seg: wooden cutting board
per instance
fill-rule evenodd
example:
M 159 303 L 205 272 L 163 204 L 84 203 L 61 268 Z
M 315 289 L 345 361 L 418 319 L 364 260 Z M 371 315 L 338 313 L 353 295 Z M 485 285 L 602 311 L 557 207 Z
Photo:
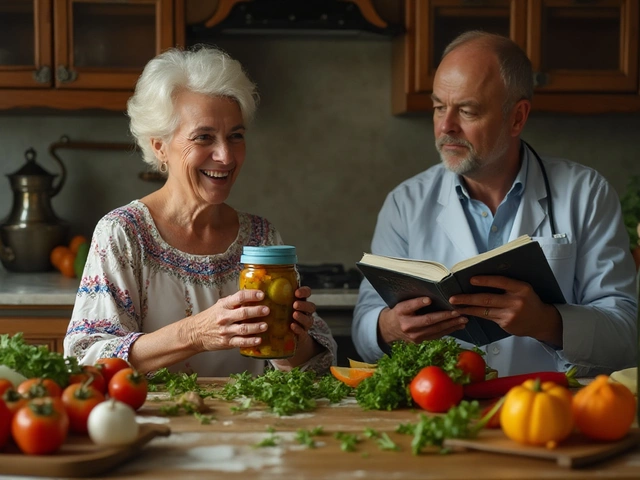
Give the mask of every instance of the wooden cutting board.
M 496 453 L 525 456 L 555 461 L 560 466 L 571 468 L 578 468 L 593 464 L 610 458 L 623 452 L 637 447 L 640 442 L 640 429 L 632 429 L 623 439 L 613 442 L 599 442 L 590 440 L 577 433 L 573 435 L 553 449 L 541 447 L 522 445 L 507 438 L 501 430 L 484 430 L 474 439 L 446 439 L 443 446 L 456 450 L 461 449 L 477 450 Z
M 51 455 L 26 455 L 18 452 L 15 446 L 6 453 L 0 453 L 0 475 L 20 475 L 46 477 L 83 477 L 99 475 L 113 469 L 137 453 L 144 445 L 157 436 L 166 436 L 170 435 L 170 429 L 167 425 L 155 424 L 140 424 L 138 438 L 131 444 L 124 447 L 114 448 L 100 447 L 92 443 L 87 435 L 70 435 L 59 451 Z

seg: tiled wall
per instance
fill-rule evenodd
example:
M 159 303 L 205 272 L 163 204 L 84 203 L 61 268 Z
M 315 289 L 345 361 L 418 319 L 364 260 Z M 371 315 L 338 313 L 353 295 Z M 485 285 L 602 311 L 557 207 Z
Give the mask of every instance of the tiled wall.
M 388 191 L 402 180 L 438 162 L 433 143 L 431 115 L 395 117 L 390 114 L 391 43 L 389 39 L 331 38 L 227 38 L 219 44 L 242 62 L 258 85 L 263 99 L 248 136 L 248 158 L 229 202 L 237 208 L 266 216 L 279 228 L 286 242 L 298 246 L 300 263 L 337 262 L 351 266 L 369 246 L 379 207 Z M 581 116 L 532 114 L 523 136 L 541 153 L 568 158 L 599 169 L 621 194 L 630 174 L 640 174 L 640 114 Z M 75 232 L 90 234 L 96 220 L 110 209 L 151 192 L 158 184 L 143 182 L 136 176 L 145 168 L 141 160 L 129 153 L 59 150 L 69 171 L 67 183 L 52 204 L 58 215 L 72 222 Z M 41 165 L 54 173 L 56 167 L 46 149 L 64 133 L 77 141 L 128 142 L 128 122 L 124 114 L 0 112 L 0 174 L 12 173 L 22 166 L 24 150 L 35 147 Z M 8 214 L 12 201 L 8 180 L 0 177 L 0 218 Z

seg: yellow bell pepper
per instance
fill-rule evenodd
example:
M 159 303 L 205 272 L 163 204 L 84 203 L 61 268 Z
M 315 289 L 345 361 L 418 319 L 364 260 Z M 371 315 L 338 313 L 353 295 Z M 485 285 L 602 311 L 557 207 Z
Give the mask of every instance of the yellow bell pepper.
M 572 393 L 564 387 L 551 382 L 540 383 L 539 379 L 525 381 L 522 385 L 514 387 L 507 393 L 500 416 L 500 422 L 503 430 L 507 437 L 519 443 L 530 445 L 545 445 L 549 448 L 554 448 L 556 444 L 570 435 L 574 425 L 572 413 Z

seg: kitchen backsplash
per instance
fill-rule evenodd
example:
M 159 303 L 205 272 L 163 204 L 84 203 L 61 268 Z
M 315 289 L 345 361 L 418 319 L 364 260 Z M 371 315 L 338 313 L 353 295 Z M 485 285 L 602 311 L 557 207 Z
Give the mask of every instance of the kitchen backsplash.
M 434 149 L 433 125 L 430 116 L 395 117 L 390 114 L 391 73 L 391 43 L 389 39 L 346 39 L 250 37 L 226 38 L 218 44 L 241 61 L 259 88 L 261 100 L 256 119 L 247 136 L 248 148 L 246 163 L 228 203 L 239 209 L 268 217 L 281 232 L 285 242 L 297 245 L 300 263 L 336 262 L 351 266 L 368 250 L 378 211 L 386 195 L 399 182 L 440 161 Z M 523 135 L 541 154 L 567 158 L 598 169 L 621 195 L 631 174 L 640 174 L 640 115 L 567 116 L 533 113 Z M 90 235 L 96 222 L 105 212 L 157 189 L 160 184 L 141 181 L 137 176 L 146 166 L 135 153 L 98 151 L 58 150 L 68 170 L 67 184 L 52 202 L 57 215 L 71 222 L 74 232 Z M 26 111 L 0 113 L 0 219 L 7 215 L 13 200 L 6 175 L 22 167 L 26 148 L 33 147 L 38 153 L 38 162 L 53 174 L 58 172 L 46 149 L 64 134 L 77 141 L 110 142 L 129 142 L 128 121 L 124 114 L 86 113 L 39 113 Z

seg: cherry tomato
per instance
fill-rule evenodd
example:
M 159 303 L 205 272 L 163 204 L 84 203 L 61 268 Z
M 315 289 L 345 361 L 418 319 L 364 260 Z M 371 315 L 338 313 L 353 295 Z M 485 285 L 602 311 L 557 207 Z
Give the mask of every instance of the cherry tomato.
M 454 382 L 440 367 L 434 366 L 429 366 L 422 369 L 411 382 L 409 386 L 411 395 L 414 402 L 427 411 L 435 413 L 442 413 L 447 411 L 453 406 L 458 404 L 463 396 L 463 386 Z
M 82 383 L 74 383 L 65 388 L 62 395 L 62 401 L 66 412 L 69 418 L 69 426 L 71 431 L 78 433 L 87 433 L 87 422 L 89 414 L 95 406 L 105 400 L 104 395 L 93 386 Z
M 458 358 L 457 367 L 465 373 L 469 375 L 470 383 L 482 381 L 485 379 L 486 369 L 486 363 L 483 356 L 474 351 L 468 350 L 464 350 L 459 353 Z
M 131 365 L 125 360 L 121 358 L 117 357 L 112 357 L 110 358 L 101 358 L 96 361 L 95 366 L 100 370 L 102 374 L 105 379 L 106 384 L 108 385 L 112 377 L 119 371 L 126 368 L 131 368 Z
M 17 391 L 28 398 L 55 397 L 60 397 L 62 393 L 62 388 L 54 381 L 47 378 L 43 379 L 39 378 L 32 378 L 23 382 L 18 386 Z
M 11 422 L 13 415 L 9 408 L 5 405 L 4 401 L 0 399 L 0 449 L 2 449 L 7 443 L 9 439 L 11 428 Z
M 81 372 L 71 374 L 69 378 L 69 384 L 86 383 L 105 395 L 107 391 L 107 383 L 101 371 L 101 369 L 95 366 L 83 365 L 81 368 Z M 90 383 L 87 382 L 91 379 Z
M 10 388 L 4 392 L 1 398 L 2 400 L 9 409 L 12 417 L 14 416 L 17 411 L 27 403 L 28 399 L 13 388 Z
M 29 401 L 26 405 L 19 409 L 13 418 L 11 428 L 13 439 L 23 453 L 36 455 L 53 453 L 59 449 L 66 439 L 69 426 L 69 420 L 65 411 L 54 402 L 52 398 L 37 398 Z
M 2 396 L 7 389 L 14 388 L 13 383 L 7 379 L 3 378 L 0 378 L 0 396 Z
M 135 410 L 139 409 L 144 403 L 146 399 L 148 386 L 146 378 L 141 374 L 131 368 L 127 368 L 119 371 L 114 375 L 109 383 L 108 388 L 109 396 L 130 406 Z

